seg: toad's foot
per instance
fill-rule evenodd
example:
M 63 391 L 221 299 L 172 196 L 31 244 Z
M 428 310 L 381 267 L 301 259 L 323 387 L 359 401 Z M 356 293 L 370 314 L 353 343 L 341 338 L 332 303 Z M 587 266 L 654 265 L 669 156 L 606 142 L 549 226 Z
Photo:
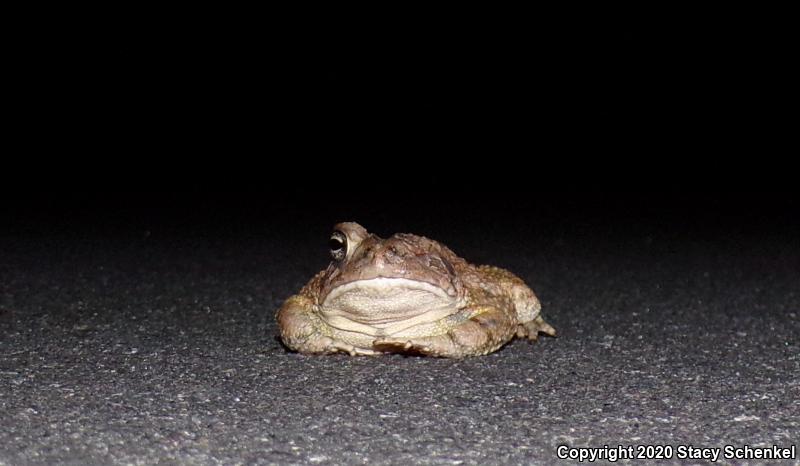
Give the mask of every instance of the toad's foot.
M 326 353 L 343 352 L 347 353 L 352 356 L 363 355 L 368 355 L 372 356 L 381 354 L 382 352 L 364 348 L 360 348 L 328 337 L 321 337 Z
M 487 354 L 494 351 L 507 342 L 513 337 L 515 324 L 514 320 L 501 310 L 491 307 L 485 307 L 478 310 L 468 319 L 442 334 L 431 336 L 391 338 L 384 338 L 373 341 L 373 347 L 384 352 L 430 355 L 432 356 L 457 358 Z
M 545 322 L 541 316 L 537 316 L 534 320 L 528 322 L 522 323 L 517 326 L 516 333 L 517 336 L 523 338 L 527 338 L 533 341 L 536 341 L 540 332 L 553 337 L 557 337 L 557 332 L 552 326 Z

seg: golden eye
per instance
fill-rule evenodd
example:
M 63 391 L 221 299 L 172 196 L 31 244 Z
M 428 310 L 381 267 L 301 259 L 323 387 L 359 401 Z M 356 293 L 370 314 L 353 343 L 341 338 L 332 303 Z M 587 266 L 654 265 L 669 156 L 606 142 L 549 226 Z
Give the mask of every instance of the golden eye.
M 347 238 L 342 232 L 338 231 L 334 231 L 329 241 L 330 253 L 333 259 L 338 261 L 344 259 L 347 253 Z

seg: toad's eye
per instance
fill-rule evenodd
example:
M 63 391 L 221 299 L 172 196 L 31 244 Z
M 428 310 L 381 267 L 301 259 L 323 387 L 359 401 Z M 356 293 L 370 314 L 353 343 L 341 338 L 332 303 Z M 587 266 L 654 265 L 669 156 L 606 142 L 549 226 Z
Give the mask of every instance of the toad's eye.
M 330 253 L 333 259 L 338 261 L 344 259 L 347 253 L 347 238 L 342 232 L 338 231 L 334 231 L 329 241 Z

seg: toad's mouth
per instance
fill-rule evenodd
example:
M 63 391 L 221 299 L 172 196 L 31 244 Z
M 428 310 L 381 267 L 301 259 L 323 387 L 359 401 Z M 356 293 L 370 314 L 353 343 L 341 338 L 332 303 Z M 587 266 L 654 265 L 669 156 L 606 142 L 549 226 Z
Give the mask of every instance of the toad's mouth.
M 457 312 L 460 308 L 458 299 L 450 295 L 443 289 L 425 282 L 400 278 L 388 278 L 383 277 L 366 280 L 360 280 L 344 284 L 332 289 L 321 304 L 321 316 L 331 326 L 338 329 L 373 336 L 390 336 L 397 335 L 410 328 L 434 322 Z

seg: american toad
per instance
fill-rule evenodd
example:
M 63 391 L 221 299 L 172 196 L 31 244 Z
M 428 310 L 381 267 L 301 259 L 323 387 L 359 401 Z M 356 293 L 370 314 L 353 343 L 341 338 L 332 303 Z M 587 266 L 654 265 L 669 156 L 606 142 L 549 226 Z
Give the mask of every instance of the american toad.
M 406 353 L 458 358 L 485 354 L 495 351 L 516 336 L 536 340 L 540 332 L 553 336 L 557 333 L 540 315 L 540 303 L 532 290 L 520 279 L 506 270 L 491 266 L 470 264 L 442 244 L 424 237 L 410 234 L 396 234 L 386 240 L 369 233 L 357 223 L 348 222 L 336 225 L 330 240 L 331 264 L 317 275 L 297 294 L 287 299 L 277 314 L 282 340 L 290 348 L 302 353 L 317 354 L 343 352 L 353 355 L 376 355 L 388 353 Z

